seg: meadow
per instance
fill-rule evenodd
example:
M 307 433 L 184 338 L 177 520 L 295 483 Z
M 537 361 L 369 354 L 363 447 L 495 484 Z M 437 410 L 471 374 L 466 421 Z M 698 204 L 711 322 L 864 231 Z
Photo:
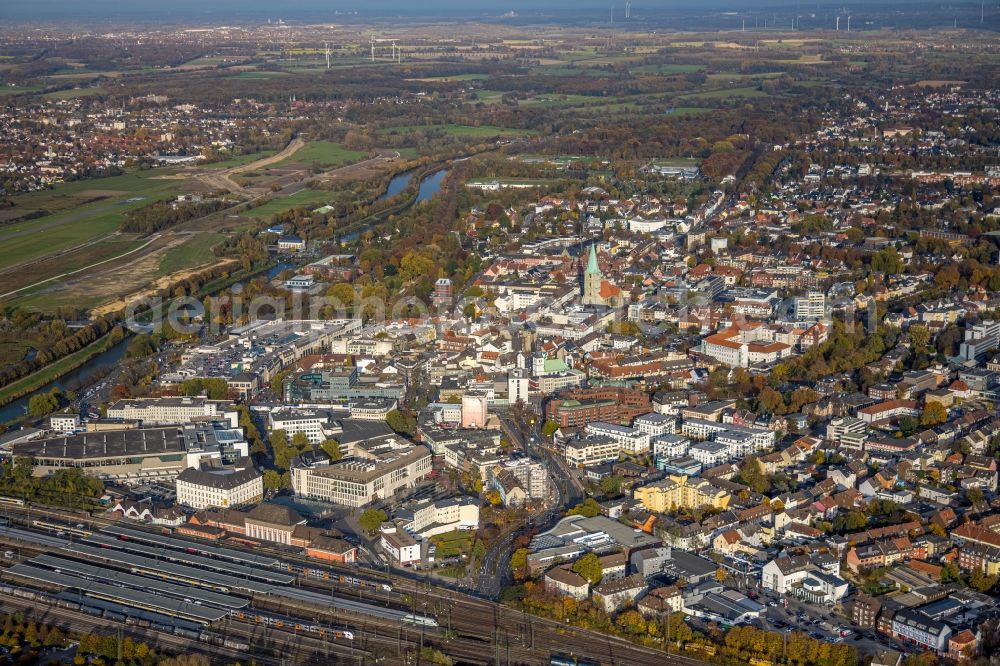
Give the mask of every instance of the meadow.
M 338 143 L 327 141 L 311 141 L 293 155 L 270 166 L 278 167 L 294 163 L 308 165 L 317 164 L 324 167 L 338 166 L 363 159 L 368 156 L 366 152 L 349 149 Z
M 318 208 L 324 205 L 331 197 L 331 193 L 318 190 L 305 189 L 297 193 L 269 201 L 260 206 L 248 210 L 245 215 L 254 218 L 268 220 L 275 214 L 297 206 L 304 206 L 314 208 Z
M 0 243 L 5 248 L 0 257 L 0 269 L 5 268 L 99 240 L 116 232 L 126 211 L 148 205 L 154 201 L 168 199 L 178 191 L 178 180 L 157 180 L 150 177 L 155 171 L 141 174 L 130 174 L 102 179 L 60 184 L 53 189 L 14 197 L 15 205 L 25 211 L 45 211 L 49 214 L 37 218 L 0 227 Z
M 413 125 L 378 129 L 378 134 L 384 135 L 413 133 L 418 131 L 425 132 L 442 132 L 450 136 L 462 138 L 488 138 L 498 136 L 523 136 L 536 133 L 531 130 L 512 128 L 505 128 L 491 125 L 475 126 L 448 124 L 441 125 Z

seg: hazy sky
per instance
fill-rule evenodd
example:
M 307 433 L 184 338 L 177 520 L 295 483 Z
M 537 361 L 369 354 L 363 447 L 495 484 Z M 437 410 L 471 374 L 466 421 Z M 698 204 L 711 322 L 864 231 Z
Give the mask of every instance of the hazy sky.
M 332 20 L 337 11 L 358 11 L 359 16 L 424 15 L 467 17 L 490 15 L 495 16 L 512 10 L 523 16 L 537 15 L 556 16 L 564 13 L 569 18 L 580 19 L 584 13 L 596 18 L 607 14 L 613 4 L 623 11 L 625 0 L 28 0 L 0 0 L 0 20 L 56 19 L 82 17 L 101 20 L 129 19 L 150 20 L 225 20 L 247 20 L 271 17 L 289 20 Z M 797 7 L 803 9 L 846 5 L 844 0 L 632 0 L 633 13 L 661 13 L 665 11 L 774 9 Z M 901 0 L 879 0 L 879 4 L 887 4 Z M 855 3 L 863 6 L 871 0 Z

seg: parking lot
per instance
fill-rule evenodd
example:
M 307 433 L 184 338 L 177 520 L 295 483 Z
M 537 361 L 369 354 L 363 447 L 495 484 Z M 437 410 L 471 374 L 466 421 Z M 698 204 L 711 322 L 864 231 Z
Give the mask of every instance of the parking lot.
M 786 609 L 783 598 L 779 595 L 767 593 L 760 601 L 768 604 L 767 614 L 761 620 L 763 628 L 781 632 L 794 631 L 801 631 L 819 640 L 848 643 L 862 652 L 872 652 L 883 647 L 903 648 L 887 637 L 876 634 L 875 631 L 852 626 L 850 619 L 839 607 L 822 607 L 803 602 L 793 597 L 788 597 Z

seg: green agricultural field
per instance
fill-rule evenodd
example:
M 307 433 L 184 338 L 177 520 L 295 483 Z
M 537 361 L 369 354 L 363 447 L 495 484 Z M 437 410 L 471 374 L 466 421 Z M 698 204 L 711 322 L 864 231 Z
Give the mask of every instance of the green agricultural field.
M 613 101 L 616 98 L 608 98 L 595 96 L 575 94 L 545 94 L 525 100 L 519 101 L 519 105 L 524 106 L 535 106 L 547 108 L 580 106 L 591 103 L 600 103 Z
M 52 74 L 44 77 L 49 80 L 66 82 L 71 81 L 83 81 L 89 79 L 94 79 L 100 77 L 106 77 L 113 78 L 121 76 L 122 72 L 115 70 L 75 70 L 69 72 Z
M 710 113 L 716 109 L 710 109 L 703 106 L 667 106 L 663 112 L 669 116 L 692 116 L 701 113 Z
M 88 88 L 76 88 L 56 91 L 44 94 L 44 97 L 51 99 L 62 100 L 93 96 L 101 94 L 105 92 L 102 88 L 86 87 Z
M 629 69 L 634 74 L 647 74 L 668 75 L 685 74 L 704 70 L 707 66 L 700 64 L 653 64 L 649 65 L 643 65 Z
M 205 169 L 227 169 L 248 164 L 263 158 L 268 157 L 276 153 L 276 150 L 267 150 L 265 151 L 234 156 L 226 160 L 202 165 Z
M 427 132 L 443 132 L 450 136 L 465 138 L 487 138 L 497 136 L 522 136 L 534 134 L 534 130 L 527 130 L 486 125 L 482 126 L 472 126 L 448 124 L 441 125 L 405 126 L 381 129 L 377 132 L 384 135 L 391 134 L 408 134 L 416 131 Z
M 179 66 L 178 69 L 193 69 L 214 67 L 233 62 L 232 59 L 222 56 L 206 56 L 193 59 Z M 238 61 L 243 61 L 245 58 L 239 58 Z
M 264 80 L 287 75 L 287 72 L 271 71 L 243 71 L 229 76 L 227 78 L 246 80 Z
M 271 166 L 276 167 L 292 163 L 309 164 L 317 163 L 323 166 L 334 166 L 360 160 L 367 156 L 366 152 L 347 149 L 339 143 L 327 141 L 308 142 L 304 147 L 288 158 Z
M 158 275 L 166 275 L 184 269 L 209 263 L 215 258 L 213 247 L 223 240 L 224 236 L 220 234 L 203 233 L 194 235 L 188 240 L 181 244 L 166 251 L 161 259 L 158 269 Z
M 749 98 L 766 96 L 768 94 L 758 89 L 750 87 L 738 87 L 736 88 L 730 88 L 691 93 L 678 96 L 678 99 L 714 99 L 721 100 L 739 98 Z
M 504 91 L 490 90 L 476 90 L 474 93 L 476 100 L 485 104 L 500 104 L 502 96 L 506 93 Z
M 532 71 L 535 73 L 550 76 L 572 77 L 573 76 L 605 76 L 610 73 L 596 68 L 583 66 L 579 67 L 557 66 L 541 66 Z
M 41 86 L 20 86 L 0 85 L 0 96 L 22 94 L 39 92 L 45 89 Z
M 772 78 L 776 78 L 782 76 L 786 72 L 772 72 L 748 74 L 743 74 L 735 72 L 719 72 L 707 76 L 707 84 L 712 85 L 726 84 L 732 82 L 747 82 L 759 79 Z
M 671 116 L 681 116 L 702 114 L 711 112 L 714 109 L 702 107 L 670 107 L 665 112 Z
M 292 195 L 275 199 L 255 208 L 250 209 L 246 214 L 251 217 L 268 220 L 272 215 L 298 206 L 302 206 L 318 208 L 326 204 L 331 197 L 331 193 L 322 191 L 306 189 Z
M 0 229 L 0 244 L 5 249 L 0 255 L 0 269 L 58 252 L 100 239 L 117 231 L 124 212 L 147 205 L 155 201 L 170 198 L 178 189 L 180 181 L 152 179 L 156 170 L 134 174 L 60 184 L 53 189 L 14 197 L 15 205 L 22 210 L 45 210 L 52 214 L 5 226 Z
M 534 106 L 546 108 L 553 107 L 565 107 L 582 106 L 589 103 L 608 103 L 621 98 L 611 97 L 603 97 L 587 95 L 549 93 L 518 100 L 518 106 Z M 476 91 L 476 99 L 486 104 L 499 104 L 505 92 L 493 90 Z
M 463 74 L 447 76 L 428 77 L 408 79 L 408 80 L 427 82 L 455 82 L 481 80 L 485 80 L 489 78 L 489 75 L 477 73 L 466 73 L 468 74 Z

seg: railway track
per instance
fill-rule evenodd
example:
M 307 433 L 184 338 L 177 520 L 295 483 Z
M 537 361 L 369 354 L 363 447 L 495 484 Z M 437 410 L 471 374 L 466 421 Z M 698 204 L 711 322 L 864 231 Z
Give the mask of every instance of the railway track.
M 107 620 L 69 609 L 46 605 L 40 605 L 35 601 L 0 593 L 0 608 L 16 610 L 40 622 L 58 626 L 66 632 L 85 633 L 89 632 L 107 634 L 110 628 Z M 245 653 L 220 646 L 211 646 L 210 650 L 202 650 L 206 646 L 197 640 L 136 626 L 129 626 L 125 628 L 127 634 L 163 649 L 177 653 L 205 652 L 236 661 L 247 658 Z M 282 663 L 281 659 L 263 653 L 255 656 L 256 663 L 276 666 Z
M 384 608 L 407 609 L 412 613 L 429 615 L 437 619 L 440 629 L 418 627 L 364 613 L 331 608 L 287 598 L 257 597 L 254 605 L 269 608 L 298 617 L 323 619 L 330 625 L 348 625 L 355 633 L 354 645 L 370 645 L 380 654 L 397 656 L 422 644 L 437 647 L 463 664 L 547 664 L 549 655 L 568 651 L 603 664 L 703 666 L 699 660 L 635 644 L 620 638 L 564 625 L 451 589 L 429 584 L 426 580 L 365 568 L 323 563 L 323 567 L 347 575 L 388 582 L 393 589 L 346 585 L 338 581 L 299 575 L 295 584 L 301 589 L 353 599 Z M 308 636 L 298 635 L 303 651 L 340 654 L 349 658 L 357 658 L 351 647 Z M 314 562 L 298 554 L 265 545 L 247 552 L 270 556 L 300 566 L 318 566 Z M 34 516 L 42 515 L 64 521 L 81 522 L 95 529 L 113 522 L 98 518 L 69 518 L 63 512 L 33 509 L 29 513 Z M 29 546 L 22 548 L 26 553 L 45 550 Z M 16 512 L 24 518 L 29 511 L 19 507 Z

